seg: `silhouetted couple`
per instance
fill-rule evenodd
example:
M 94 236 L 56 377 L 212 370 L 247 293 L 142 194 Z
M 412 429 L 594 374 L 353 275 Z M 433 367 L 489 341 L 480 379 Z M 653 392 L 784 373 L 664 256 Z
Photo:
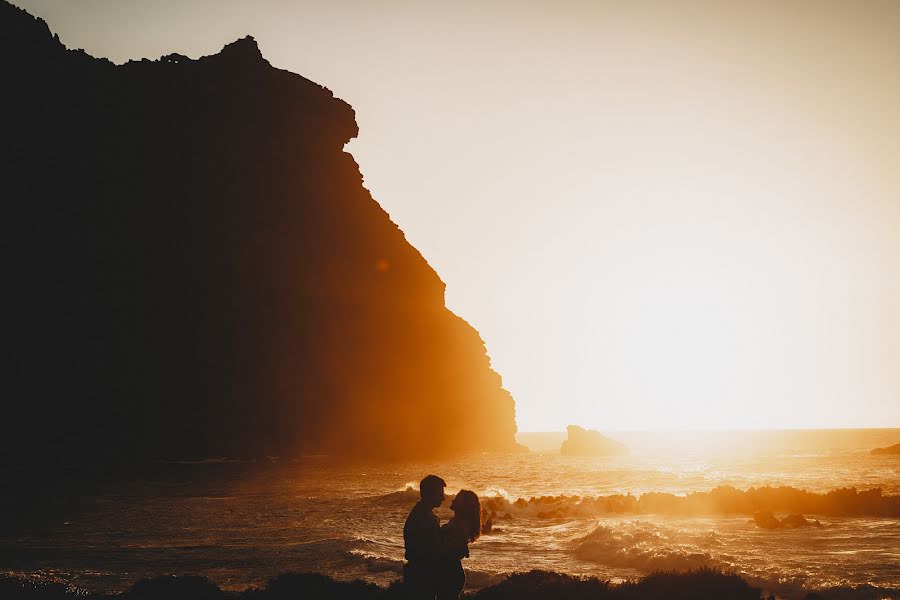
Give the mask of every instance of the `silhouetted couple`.
M 469 556 L 468 545 L 481 534 L 481 511 L 479 499 L 473 491 L 461 490 L 449 505 L 455 515 L 444 525 L 440 526 L 440 519 L 433 513 L 433 509 L 441 505 L 445 498 L 444 489 L 446 485 L 442 479 L 434 475 L 427 475 L 420 483 L 420 500 L 411 510 L 404 526 L 405 555 L 407 562 L 404 568 L 404 580 L 409 599 L 458 599 L 466 581 L 461 560 Z

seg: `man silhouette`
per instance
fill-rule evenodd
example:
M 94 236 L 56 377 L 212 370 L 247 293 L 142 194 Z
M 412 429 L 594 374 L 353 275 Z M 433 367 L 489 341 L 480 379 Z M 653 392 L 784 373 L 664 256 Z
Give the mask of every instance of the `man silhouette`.
M 444 489 L 446 485 L 444 480 L 434 475 L 428 475 L 420 481 L 420 499 L 411 510 L 404 525 L 405 564 L 403 574 L 409 598 L 434 600 L 436 592 L 436 564 L 439 552 L 440 520 L 432 511 L 445 500 Z

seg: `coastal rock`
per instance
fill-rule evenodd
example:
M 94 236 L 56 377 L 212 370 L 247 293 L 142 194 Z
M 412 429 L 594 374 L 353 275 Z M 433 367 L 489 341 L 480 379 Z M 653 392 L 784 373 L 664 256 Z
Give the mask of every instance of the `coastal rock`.
M 0 0 L 0 75 L 5 83 L 0 105 L 3 218 L 0 222 L 0 271 L 4 273 L 2 415 L 0 422 L 0 461 L 41 463 L 170 458 L 298 456 L 302 453 L 418 457 L 476 451 L 518 451 L 513 397 L 502 387 L 478 332 L 444 305 L 445 284 L 363 185 L 359 167 L 343 146 L 359 133 L 353 109 L 321 85 L 269 65 L 250 36 L 228 45 L 218 54 L 195 59 L 177 54 L 119 65 L 66 48 L 42 21 Z
M 563 442 L 559 452 L 564 455 L 585 456 L 614 456 L 625 455 L 629 453 L 627 446 L 603 435 L 596 431 L 588 430 L 571 424 L 567 429 L 568 439 Z
M 900 443 L 887 447 L 881 448 L 872 449 L 871 454 L 876 455 L 900 455 Z
M 770 510 L 761 510 L 754 513 L 753 517 L 755 522 L 758 527 L 766 529 L 792 529 L 810 527 L 821 527 L 821 523 L 817 520 L 810 521 L 800 514 L 790 514 L 782 519 L 778 519 Z
M 774 516 L 772 512 L 768 510 L 760 510 L 753 514 L 753 519 L 757 526 L 764 529 L 776 529 L 781 528 L 781 522 L 778 518 Z
M 782 527 L 791 529 L 795 528 L 814 527 L 821 527 L 820 521 L 816 520 L 810 521 L 800 514 L 789 514 L 781 520 Z

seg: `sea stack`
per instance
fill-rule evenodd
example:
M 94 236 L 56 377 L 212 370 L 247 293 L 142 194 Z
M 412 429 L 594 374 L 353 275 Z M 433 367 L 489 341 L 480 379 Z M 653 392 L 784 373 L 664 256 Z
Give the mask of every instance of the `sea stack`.
M 560 454 L 575 456 L 619 456 L 630 454 L 626 445 L 605 436 L 594 430 L 587 430 L 579 426 L 569 425 L 567 429 L 568 439 L 563 442 L 560 449 Z
M 881 448 L 872 449 L 871 454 L 876 455 L 900 455 L 900 443 L 887 447 Z

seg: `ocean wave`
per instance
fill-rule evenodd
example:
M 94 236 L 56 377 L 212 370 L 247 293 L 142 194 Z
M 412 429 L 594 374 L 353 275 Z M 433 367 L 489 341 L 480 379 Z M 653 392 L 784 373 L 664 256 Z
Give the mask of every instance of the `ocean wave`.
M 586 535 L 573 540 L 573 554 L 580 559 L 611 566 L 632 568 L 642 572 L 665 571 L 680 572 L 702 568 L 724 568 L 732 566 L 701 549 L 701 545 L 684 540 L 683 532 L 640 521 L 634 521 L 629 523 L 619 523 L 615 527 L 601 524 Z M 710 537 L 715 538 L 715 533 L 705 532 L 700 541 L 704 547 L 709 545 Z
M 372 553 L 357 549 L 353 549 L 346 552 L 346 556 L 351 562 L 355 562 L 371 573 L 383 573 L 388 572 L 402 575 L 403 567 L 405 561 L 382 555 Z
M 543 519 L 581 518 L 612 514 L 656 514 L 682 516 L 733 514 L 752 515 L 761 510 L 790 513 L 845 517 L 864 516 L 900 518 L 900 496 L 883 495 L 881 488 L 858 490 L 854 488 L 840 488 L 821 494 L 787 486 L 773 487 L 766 486 L 749 488 L 743 491 L 730 486 L 719 486 L 707 492 L 694 492 L 683 496 L 665 492 L 647 492 L 641 495 L 621 494 L 590 496 L 561 495 L 533 496 L 529 498 L 513 498 L 497 488 L 481 496 L 482 505 L 494 522 L 519 517 Z M 407 506 L 419 500 L 419 492 L 410 483 L 402 489 L 382 495 L 365 497 L 361 500 L 384 505 Z
M 373 502 L 377 504 L 390 505 L 408 505 L 413 504 L 420 499 L 420 494 L 417 488 L 413 488 L 412 484 L 408 484 L 402 489 L 385 494 L 376 496 L 370 496 L 363 498 L 364 501 Z
M 501 496 L 482 497 L 482 506 L 498 520 L 520 517 L 529 517 L 542 519 L 591 517 L 606 514 L 656 514 L 686 516 L 726 514 L 753 514 L 761 510 L 832 516 L 870 516 L 900 518 L 900 496 L 884 496 L 880 487 L 861 491 L 854 488 L 842 488 L 821 494 L 786 486 L 750 488 L 742 491 L 730 486 L 719 486 L 708 492 L 696 492 L 681 496 L 669 493 L 648 492 L 639 496 L 618 494 L 606 496 L 541 496 L 511 500 Z
M 465 585 L 467 590 L 476 590 L 495 585 L 505 580 L 509 577 L 509 573 L 499 572 L 494 572 L 465 568 L 466 580 Z
M 749 567 L 742 561 L 736 561 L 721 550 L 722 543 L 716 532 L 690 532 L 653 523 L 636 520 L 611 524 L 600 523 L 587 534 L 572 540 L 571 553 L 577 558 L 607 567 L 632 569 L 644 575 L 660 572 L 684 573 L 710 568 L 727 573 L 735 573 L 753 586 L 764 590 L 764 596 L 775 594 L 780 598 L 793 600 L 806 598 L 812 592 L 822 599 L 874 600 L 900 598 L 900 588 L 867 584 L 852 585 L 838 579 L 823 579 L 803 569 L 798 571 L 780 563 L 768 561 L 758 568 Z

